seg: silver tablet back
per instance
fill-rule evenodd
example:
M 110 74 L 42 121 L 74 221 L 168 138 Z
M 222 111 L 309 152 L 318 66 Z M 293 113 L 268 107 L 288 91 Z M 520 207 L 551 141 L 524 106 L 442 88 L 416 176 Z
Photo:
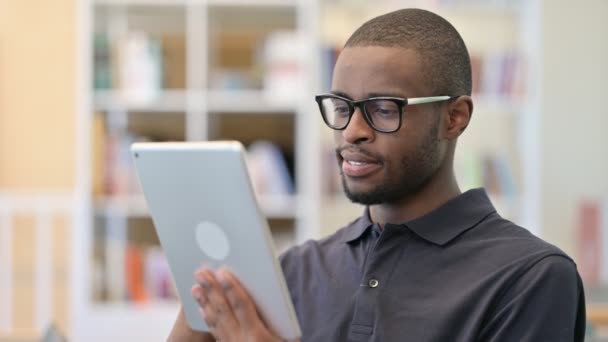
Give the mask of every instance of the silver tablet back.
M 257 303 L 259 310 L 275 331 L 283 338 L 292 339 L 300 337 L 300 330 L 283 275 L 276 256 L 267 222 L 257 204 L 248 175 L 244 159 L 244 148 L 239 142 L 162 143 L 135 143 L 131 148 L 138 175 L 161 245 L 166 256 L 188 321 L 193 329 L 201 331 L 208 330 L 198 311 L 198 305 L 191 295 L 191 287 L 195 283 L 193 272 L 202 265 L 215 269 L 223 265 L 235 273 Z

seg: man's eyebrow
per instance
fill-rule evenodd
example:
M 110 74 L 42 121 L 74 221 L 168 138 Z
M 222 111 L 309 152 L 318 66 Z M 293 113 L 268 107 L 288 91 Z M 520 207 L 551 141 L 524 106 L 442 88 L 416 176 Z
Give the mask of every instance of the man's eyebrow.
M 352 100 L 352 98 L 345 93 L 340 91 L 332 90 L 331 93 L 332 94 L 346 98 Z
M 405 97 L 401 94 L 394 92 L 384 92 L 382 93 L 368 93 L 367 96 L 370 97 L 394 97 L 401 98 Z

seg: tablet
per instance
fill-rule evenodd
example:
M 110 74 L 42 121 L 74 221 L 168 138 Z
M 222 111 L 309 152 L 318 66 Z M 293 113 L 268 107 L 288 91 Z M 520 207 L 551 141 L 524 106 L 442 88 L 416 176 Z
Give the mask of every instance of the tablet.
M 235 141 L 215 142 L 136 143 L 131 146 L 131 151 L 136 167 L 137 174 L 158 236 L 169 265 L 188 322 L 194 330 L 209 331 L 200 315 L 198 303 L 191 297 L 191 288 L 194 283 L 193 272 L 203 264 L 215 270 L 223 265 L 235 274 L 256 302 L 261 314 L 275 332 L 285 339 L 295 339 L 300 337 L 301 333 L 281 268 L 277 258 L 267 222 L 256 201 L 247 171 L 243 145 Z

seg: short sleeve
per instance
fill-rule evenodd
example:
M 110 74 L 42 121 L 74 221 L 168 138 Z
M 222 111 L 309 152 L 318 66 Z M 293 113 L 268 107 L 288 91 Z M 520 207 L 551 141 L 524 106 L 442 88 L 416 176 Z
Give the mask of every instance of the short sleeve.
M 575 264 L 569 259 L 561 255 L 549 255 L 538 261 L 528 269 L 517 279 L 512 284 L 497 301 L 496 305 L 492 309 L 482 328 L 478 341 L 499 342 L 518 341 L 522 342 L 545 341 L 561 342 L 584 341 L 585 325 L 585 315 L 584 292 Z

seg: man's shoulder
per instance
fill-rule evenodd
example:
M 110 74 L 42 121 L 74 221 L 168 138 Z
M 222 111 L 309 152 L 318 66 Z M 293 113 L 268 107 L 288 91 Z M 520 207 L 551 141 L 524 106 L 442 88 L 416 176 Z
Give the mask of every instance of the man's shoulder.
M 558 247 L 553 244 L 534 234 L 529 230 L 507 219 L 503 218 L 499 214 L 494 214 L 483 223 L 481 229 L 475 229 L 467 240 L 471 244 L 477 245 L 479 250 L 487 254 L 491 254 L 499 259 L 504 258 L 506 262 L 511 263 L 518 260 L 527 263 L 535 263 L 549 256 L 554 256 L 562 258 L 568 261 L 567 263 L 574 263 L 571 257 Z

